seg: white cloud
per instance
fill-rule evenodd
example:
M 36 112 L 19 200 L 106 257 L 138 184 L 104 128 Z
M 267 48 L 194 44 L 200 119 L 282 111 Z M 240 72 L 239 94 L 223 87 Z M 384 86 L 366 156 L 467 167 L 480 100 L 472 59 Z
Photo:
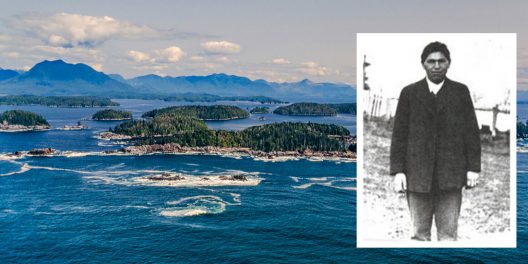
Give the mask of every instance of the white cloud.
M 201 44 L 201 45 L 204 50 L 208 53 L 215 54 L 232 54 L 239 53 L 241 50 L 241 46 L 235 43 L 230 42 L 226 41 L 209 41 L 207 42 Z
M 304 73 L 309 75 L 316 76 L 324 76 L 328 74 L 328 69 L 325 67 L 321 66 L 317 63 L 312 61 L 308 61 L 308 62 L 301 63 L 301 66 L 304 66 L 299 69 L 299 70 Z
M 185 52 L 181 48 L 174 46 L 166 48 L 152 51 L 150 54 L 145 52 L 130 50 L 128 53 L 128 55 L 133 61 L 141 63 L 159 64 L 160 63 L 171 63 L 178 62 L 184 55 L 185 57 Z
M 176 62 L 180 60 L 185 54 L 181 48 L 174 46 L 172 46 L 165 49 L 155 51 L 156 55 L 157 53 L 157 57 L 155 60 L 158 62 Z
M 133 60 L 137 62 L 141 62 L 150 61 L 150 56 L 147 54 L 139 51 L 131 50 L 128 53 L 129 57 Z
M 89 66 L 90 66 L 97 71 L 102 72 L 104 67 L 103 66 L 103 65 L 99 63 L 94 63 L 96 64 L 89 64 Z
M 287 60 L 283 58 L 275 58 L 277 59 L 273 59 L 272 62 L 275 64 L 282 65 L 286 64 L 290 64 L 290 61 Z
M 31 15 L 24 15 L 16 16 L 12 24 L 16 28 L 25 32 L 29 35 L 37 38 L 49 45 L 59 47 L 71 48 L 80 46 L 89 47 L 97 46 L 112 38 L 119 37 L 141 37 L 156 32 L 150 27 L 134 25 L 125 21 L 120 21 L 108 16 L 91 16 L 67 13 L 59 13 L 51 16 Z

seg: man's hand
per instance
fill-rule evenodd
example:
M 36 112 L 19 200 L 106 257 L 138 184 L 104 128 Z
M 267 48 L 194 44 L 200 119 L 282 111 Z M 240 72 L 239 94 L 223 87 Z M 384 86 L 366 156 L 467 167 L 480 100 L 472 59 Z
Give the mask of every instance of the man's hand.
M 406 181 L 406 175 L 403 173 L 397 173 L 395 176 L 394 183 L 394 187 L 396 192 L 400 192 L 401 193 L 405 192 L 407 188 Z
M 478 181 L 479 175 L 479 173 L 470 171 L 468 171 L 467 174 L 467 182 L 466 184 L 467 188 L 472 188 L 476 186 Z

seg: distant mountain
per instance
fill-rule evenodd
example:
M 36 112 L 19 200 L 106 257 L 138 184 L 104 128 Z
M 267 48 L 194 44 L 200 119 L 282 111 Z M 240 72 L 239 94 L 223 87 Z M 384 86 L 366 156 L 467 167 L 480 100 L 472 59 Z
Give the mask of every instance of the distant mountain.
M 0 81 L 6 80 L 14 77 L 19 75 L 20 74 L 16 71 L 7 69 L 0 69 Z
M 89 95 L 124 96 L 130 93 L 133 89 L 130 85 L 114 80 L 104 73 L 96 71 L 88 65 L 80 63 L 76 64 L 70 64 L 61 60 L 49 61 L 46 60 L 37 64 L 27 72 L 6 80 L 0 82 L 0 93 L 9 94 L 57 95 Z
M 129 84 L 135 87 L 142 92 L 150 92 L 158 94 L 164 94 L 185 93 L 189 92 L 198 93 L 206 93 L 224 96 L 259 95 L 264 95 L 273 92 L 272 88 L 268 83 L 254 82 L 247 78 L 233 75 L 222 74 L 214 74 L 206 76 L 191 76 L 169 77 L 163 77 L 152 74 L 141 76 L 128 80 Z
M 119 74 L 108 74 L 109 77 L 117 81 L 125 83 L 127 82 L 125 78 Z
M 318 99 L 325 98 L 331 99 L 340 98 L 355 98 L 356 92 L 352 86 L 345 84 L 323 83 L 314 83 L 306 79 L 299 82 L 289 83 L 279 83 L 269 82 L 260 79 L 253 81 L 247 78 L 233 75 L 219 74 L 214 74 L 206 76 L 191 76 L 169 77 L 163 77 L 152 74 L 142 76 L 127 80 L 128 83 L 136 88 L 138 92 L 147 93 L 148 91 L 159 94 L 184 93 L 206 93 L 224 96 L 251 96 L 264 95 L 277 98 L 295 101 L 310 98 Z
M 340 98 L 345 99 L 356 98 L 356 89 L 348 84 L 330 83 L 315 83 L 307 79 L 302 80 L 302 81 L 290 83 L 271 83 L 276 92 L 276 97 L 287 99 L 293 101 L 297 101 L 305 99 L 318 100 L 327 98 L 330 99 Z
M 288 101 L 347 102 L 355 101 L 356 93 L 355 88 L 347 84 L 325 83 L 314 83 L 307 79 L 298 82 L 284 83 L 269 82 L 261 79 L 253 81 L 246 77 L 220 73 L 203 76 L 194 76 L 164 77 L 152 74 L 141 76 L 126 80 L 119 74 L 107 74 L 96 71 L 88 65 L 80 63 L 76 64 L 67 63 L 61 60 L 49 61 L 45 60 L 37 64 L 27 72 L 20 73 L 10 70 L 0 70 L 0 94 L 18 95 L 22 94 L 43 95 L 81 95 L 102 96 L 118 98 L 161 98 L 174 95 L 187 93 L 202 94 L 210 94 L 220 96 L 266 96 Z

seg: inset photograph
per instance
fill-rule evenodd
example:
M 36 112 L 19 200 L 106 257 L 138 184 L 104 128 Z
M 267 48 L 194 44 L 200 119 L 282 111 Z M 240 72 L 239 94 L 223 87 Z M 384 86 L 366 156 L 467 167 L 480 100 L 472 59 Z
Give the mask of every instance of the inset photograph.
M 358 134 L 358 188 L 357 247 L 516 247 L 515 161 L 516 34 L 357 34 Z

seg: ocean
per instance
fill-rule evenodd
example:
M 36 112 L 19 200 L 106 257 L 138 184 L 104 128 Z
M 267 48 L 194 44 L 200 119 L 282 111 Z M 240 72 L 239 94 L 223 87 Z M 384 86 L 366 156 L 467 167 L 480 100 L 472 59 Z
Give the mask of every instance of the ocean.
M 43 132 L 0 133 L 0 244 L 0 263 L 34 263 L 102 262 L 123 263 L 137 262 L 170 263 L 405 263 L 411 262 L 488 263 L 503 261 L 523 263 L 528 257 L 528 215 L 527 211 L 528 189 L 528 153 L 518 153 L 517 213 L 518 249 L 356 249 L 356 162 L 295 160 L 276 162 L 265 162 L 247 157 L 204 155 L 146 155 L 140 156 L 100 155 L 99 151 L 122 147 L 119 143 L 115 144 L 95 138 L 98 133 L 120 122 L 83 121 L 90 129 L 79 131 L 52 130 Z M 206 123 L 212 128 L 235 129 L 277 120 L 328 122 L 344 125 L 355 134 L 355 116 L 343 115 L 331 118 L 291 118 L 268 114 L 263 122 L 255 115 L 246 120 L 211 122 Z M 67 124 L 76 124 L 78 120 L 88 117 L 100 109 L 78 108 L 50 108 L 38 106 L 0 106 L 0 112 L 9 109 L 25 109 L 44 115 L 55 128 Z M 135 117 L 148 110 L 174 104 L 160 101 L 134 100 L 120 100 L 121 108 L 132 111 Z M 8 159 L 5 153 L 49 146 L 67 153 L 52 157 L 25 157 L 17 159 Z M 170 186 L 149 181 L 149 177 L 165 172 L 177 173 L 186 179 L 186 186 Z M 221 175 L 247 174 L 247 185 L 231 186 L 215 179 Z M 205 177 L 211 180 L 198 182 L 190 180 Z

